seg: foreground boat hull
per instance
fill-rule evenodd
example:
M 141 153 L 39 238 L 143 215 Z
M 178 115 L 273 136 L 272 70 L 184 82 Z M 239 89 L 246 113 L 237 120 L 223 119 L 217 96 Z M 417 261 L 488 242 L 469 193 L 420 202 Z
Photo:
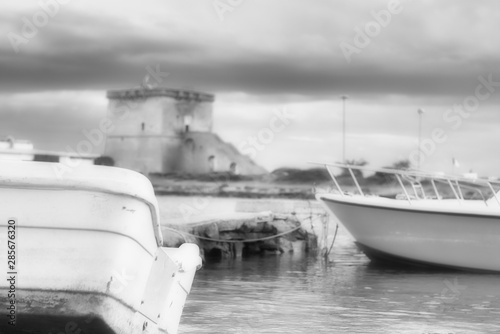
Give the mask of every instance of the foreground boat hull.
M 465 210 L 454 212 L 416 205 L 410 206 L 405 201 L 387 200 L 387 204 L 382 200 L 363 197 L 343 197 L 339 195 L 318 195 L 318 199 L 322 201 L 352 235 L 362 250 L 372 259 L 411 264 L 421 264 L 469 270 L 500 272 L 500 216 L 497 211 L 487 214 L 473 210 Z
M 64 333 L 99 334 L 132 333 L 141 332 L 148 319 L 139 315 L 120 301 L 108 295 L 89 292 L 85 293 L 79 292 L 36 290 L 18 290 L 16 326 L 11 326 L 5 321 L 0 322 L 0 333 L 42 333 L 55 334 Z M 6 291 L 1 290 L 0 304 L 6 305 Z
M 0 264 L 5 278 L 0 283 L 0 333 L 58 334 L 63 333 L 90 334 L 146 334 L 176 333 L 186 298 L 189 293 L 195 274 L 201 263 L 198 246 L 191 244 L 184 244 L 178 248 L 162 248 L 162 237 L 159 227 L 157 203 L 150 182 L 142 176 L 131 171 L 101 167 L 87 167 L 76 170 L 66 177 L 57 179 L 51 164 L 26 162 L 13 164 L 0 163 L 0 202 L 4 204 L 0 210 Z

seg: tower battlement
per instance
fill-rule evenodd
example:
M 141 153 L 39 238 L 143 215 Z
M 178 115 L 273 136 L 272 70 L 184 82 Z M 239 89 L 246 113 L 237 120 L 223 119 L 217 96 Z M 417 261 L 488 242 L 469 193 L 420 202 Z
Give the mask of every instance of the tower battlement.
M 212 102 L 215 100 L 215 96 L 211 94 L 199 92 L 191 90 L 176 89 L 166 88 L 135 88 L 137 89 L 113 90 L 107 92 L 107 98 L 111 100 L 116 99 L 142 99 L 152 97 L 167 97 L 172 98 L 179 101 L 182 100 L 202 102 Z

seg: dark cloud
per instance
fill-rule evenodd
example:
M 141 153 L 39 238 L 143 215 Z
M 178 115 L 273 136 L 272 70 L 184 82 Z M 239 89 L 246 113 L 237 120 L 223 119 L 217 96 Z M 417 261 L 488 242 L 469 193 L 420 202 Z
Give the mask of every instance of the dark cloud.
M 28 91 L 70 89 L 104 89 L 137 85 L 146 74 L 145 67 L 158 64 L 172 74 L 170 83 L 175 86 L 190 85 L 214 92 L 243 91 L 255 95 L 277 94 L 297 94 L 315 99 L 328 97 L 333 93 L 347 91 L 359 94 L 460 95 L 469 92 L 478 75 L 493 73 L 499 77 L 499 60 L 484 50 L 482 41 L 479 48 L 474 49 L 474 41 L 456 40 L 455 35 L 475 36 L 469 30 L 481 32 L 485 29 L 471 25 L 464 25 L 479 20 L 482 12 L 478 9 L 471 11 L 468 4 L 458 5 L 448 1 L 438 6 L 425 3 L 418 5 L 412 3 L 375 37 L 369 45 L 354 56 L 350 64 L 345 60 L 339 47 L 341 41 L 352 43 L 355 35 L 354 28 L 372 20 L 371 9 L 381 10 L 388 5 L 382 1 L 366 8 L 341 1 L 326 1 L 317 6 L 299 0 L 285 7 L 269 6 L 257 1 L 255 5 L 247 4 L 235 10 L 234 16 L 240 15 L 241 25 L 223 22 L 201 20 L 197 26 L 196 15 L 190 16 L 189 7 L 184 8 L 185 18 L 169 21 L 169 2 L 155 4 L 158 12 L 156 25 L 141 24 L 141 13 L 129 13 L 125 18 L 106 12 L 95 14 L 74 11 L 71 7 L 65 8 L 28 44 L 21 46 L 21 52 L 16 55 L 4 45 L 3 50 L 4 55 L 0 61 L 0 88 L 4 91 Z M 19 24 L 19 17 L 28 16 L 29 11 L 23 11 L 18 15 L 4 15 L 11 29 Z M 440 37 L 434 28 L 441 19 L 442 29 L 447 32 L 453 28 L 454 32 Z M 423 11 L 436 8 L 442 9 L 458 22 L 435 15 L 437 10 Z M 260 6 L 260 18 L 250 15 Z M 494 37 L 491 30 L 482 40 Z M 162 14 L 166 15 L 165 20 L 159 20 Z M 348 22 L 343 15 L 352 18 Z

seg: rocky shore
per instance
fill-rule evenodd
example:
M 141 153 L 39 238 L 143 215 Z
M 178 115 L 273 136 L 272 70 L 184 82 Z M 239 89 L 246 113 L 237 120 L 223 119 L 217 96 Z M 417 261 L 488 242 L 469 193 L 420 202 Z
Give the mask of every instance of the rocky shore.
M 156 195 L 167 195 L 190 196 L 195 195 L 224 197 L 247 198 L 277 198 L 300 199 L 314 199 L 314 188 L 318 185 L 330 183 L 331 181 L 326 171 L 322 169 L 314 169 L 305 171 L 292 169 L 279 169 L 272 173 L 260 175 L 237 175 L 229 173 L 215 173 L 203 175 L 176 174 L 150 175 L 150 179 L 155 189 Z
M 156 195 L 166 195 L 189 196 L 195 195 L 223 197 L 248 198 L 278 198 L 301 199 L 314 199 L 314 194 L 311 186 L 305 185 L 278 185 L 274 184 L 271 186 L 268 184 L 241 182 L 233 182 L 222 184 L 217 184 L 201 182 L 170 180 L 164 180 L 154 183 L 154 187 Z

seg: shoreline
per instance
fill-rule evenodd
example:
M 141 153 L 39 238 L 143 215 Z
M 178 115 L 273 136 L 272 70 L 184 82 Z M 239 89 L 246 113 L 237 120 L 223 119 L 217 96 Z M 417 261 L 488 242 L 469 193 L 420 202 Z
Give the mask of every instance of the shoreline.
M 155 194 L 161 196 L 204 196 L 234 198 L 257 199 L 263 198 L 284 199 L 296 199 L 313 200 L 315 197 L 312 185 L 306 184 L 292 184 L 269 182 L 268 183 L 251 181 L 232 181 L 220 183 L 195 180 L 185 180 L 161 178 L 151 178 Z

